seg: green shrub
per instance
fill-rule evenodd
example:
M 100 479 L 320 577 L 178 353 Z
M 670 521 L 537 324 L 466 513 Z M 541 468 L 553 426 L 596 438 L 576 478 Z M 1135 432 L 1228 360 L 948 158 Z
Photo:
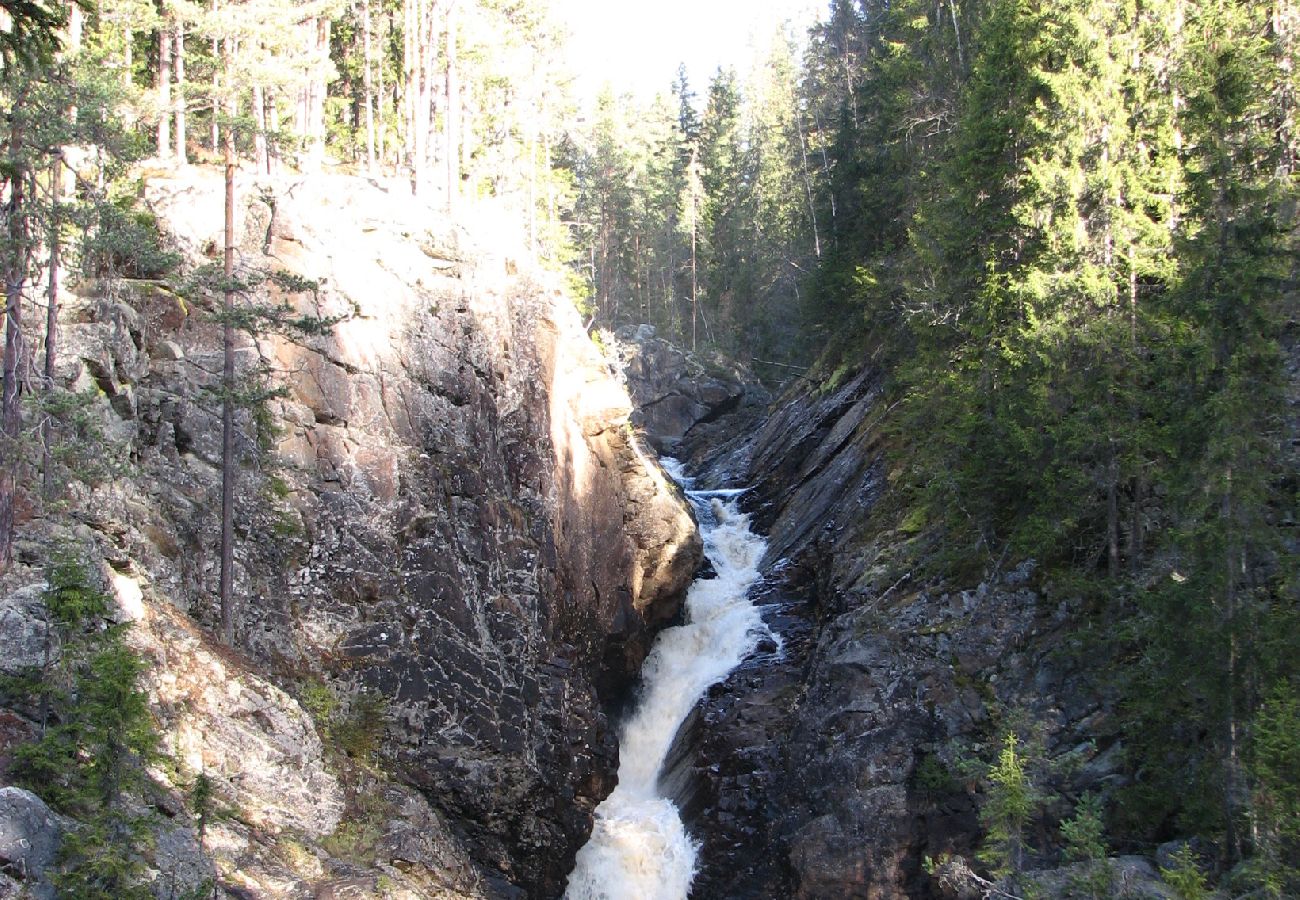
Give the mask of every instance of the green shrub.
M 986 840 L 978 856 L 997 877 L 1019 873 L 1023 867 L 1023 833 L 1033 813 L 1041 803 L 1027 773 L 1025 760 L 1018 750 L 1019 738 L 1014 731 L 1007 734 L 997 761 L 989 770 L 986 798 L 980 813 L 981 820 L 987 830 Z
M 1276 685 L 1256 714 L 1251 771 L 1253 776 L 1252 807 L 1256 829 L 1256 856 L 1251 862 L 1251 878 L 1274 897 L 1300 897 L 1300 699 L 1291 685 L 1284 681 Z
M 48 573 L 48 587 L 44 594 L 50 623 L 50 640 L 60 647 L 58 667 L 47 665 L 38 681 L 39 699 L 47 725 L 39 738 L 14 750 L 13 779 L 34 792 L 56 810 L 78 820 L 62 841 L 59 870 L 51 876 L 61 896 L 78 900 L 130 900 L 152 896 L 141 884 L 145 868 L 139 852 L 148 839 L 147 819 L 127 812 L 120 801 L 125 793 L 139 793 L 145 783 L 144 763 L 154 755 L 158 740 L 145 695 L 139 684 L 144 662 L 123 642 L 124 625 L 108 625 L 103 621 L 110 608 L 109 599 L 91 580 L 83 563 L 64 551 L 54 557 Z
M 1172 861 L 1174 865 L 1169 868 L 1161 867 L 1160 871 L 1163 878 L 1182 900 L 1206 900 L 1210 895 L 1208 881 L 1200 869 L 1195 855 L 1190 846 L 1185 845 L 1173 855 Z
M 927 753 L 917 765 L 914 775 L 914 783 L 918 792 L 929 799 L 934 799 L 954 793 L 960 790 L 961 785 L 951 771 L 937 755 Z
M 1101 798 L 1094 794 L 1086 794 L 1079 802 L 1074 817 L 1062 823 L 1061 831 L 1066 843 L 1066 858 L 1084 864 L 1082 871 L 1070 878 L 1070 886 L 1074 895 L 1104 900 L 1114 895 L 1113 873 L 1106 857 L 1107 850 Z
M 388 720 L 387 704 L 379 694 L 364 690 L 350 701 L 347 713 L 334 727 L 334 738 L 336 745 L 355 761 L 365 765 L 372 765 L 378 755 Z

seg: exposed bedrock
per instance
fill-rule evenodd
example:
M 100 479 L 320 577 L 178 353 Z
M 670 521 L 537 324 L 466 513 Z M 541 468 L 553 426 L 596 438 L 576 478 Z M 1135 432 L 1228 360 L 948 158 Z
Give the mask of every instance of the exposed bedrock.
M 182 299 L 162 284 L 83 284 L 68 304 L 61 378 L 68 385 L 99 388 L 104 427 L 137 464 L 132 474 L 77 496 L 82 538 L 95 542 L 109 577 L 129 578 L 165 743 L 215 780 L 219 795 L 271 830 L 294 829 L 307 841 L 323 840 L 365 800 L 324 766 L 318 729 L 293 698 L 305 685 L 324 682 L 346 703 L 367 690 L 381 698 L 386 719 L 380 756 L 402 784 L 420 791 L 390 796 L 393 852 L 418 856 L 433 873 L 421 889 L 429 896 L 555 896 L 590 826 L 592 808 L 613 788 L 617 747 L 604 708 L 634 679 L 655 628 L 675 615 L 702 553 L 694 521 L 680 493 L 648 457 L 629 421 L 632 403 L 586 335 L 572 306 L 543 275 L 524 276 L 495 239 L 491 249 L 409 200 L 359 179 L 323 177 L 238 187 L 240 270 L 275 269 L 318 281 L 316 293 L 266 284 L 241 302 L 287 302 L 301 312 L 348 317 L 324 337 L 239 337 L 239 368 L 265 362 L 282 391 L 261 420 L 241 411 L 241 463 L 236 515 L 236 647 L 215 648 L 220 480 L 220 417 L 213 391 L 221 370 L 220 330 L 210 314 L 220 298 Z M 219 257 L 222 201 L 219 176 L 197 169 L 183 177 L 149 179 L 144 198 L 191 264 Z M 303 884 L 332 884 L 329 865 L 290 877 L 255 858 L 256 835 L 240 832 L 226 868 L 239 866 L 257 896 L 298 896 Z M 25 522 L 16 577 L 38 578 L 44 524 Z M 401 820 L 425 821 L 424 838 L 402 838 Z M 18 599 L 10 617 L 22 636 L 26 607 Z M 418 840 L 435 843 L 420 852 L 399 849 Z
M 689 433 L 699 441 L 709 430 L 708 425 L 743 409 L 751 410 L 764 408 L 771 397 L 745 368 L 717 353 L 697 354 L 686 351 L 655 335 L 655 329 L 649 325 L 620 329 L 617 349 L 630 394 L 635 406 L 631 421 L 643 430 L 648 440 L 659 450 L 671 454 L 679 452 L 679 446 Z

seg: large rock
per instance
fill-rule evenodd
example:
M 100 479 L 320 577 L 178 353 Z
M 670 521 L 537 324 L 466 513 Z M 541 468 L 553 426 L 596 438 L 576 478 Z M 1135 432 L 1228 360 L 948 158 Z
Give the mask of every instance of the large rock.
M 53 889 L 44 878 L 46 871 L 55 863 L 63 832 L 63 825 L 42 800 L 30 792 L 14 786 L 0 787 L 0 871 L 17 880 L 35 898 L 54 897 Z
M 42 666 L 46 659 L 47 627 L 43 594 L 47 585 L 42 582 L 24 586 L 0 598 L 0 644 L 4 649 L 0 654 L 0 674 L 12 676 Z
M 735 411 L 742 405 L 765 405 L 769 398 L 752 374 L 718 354 L 699 355 L 688 352 L 656 336 L 652 327 L 643 324 L 640 328 L 620 330 L 617 348 L 623 373 L 636 408 L 632 418 L 633 423 L 643 429 L 649 441 L 661 451 L 675 452 L 678 444 L 691 430 Z

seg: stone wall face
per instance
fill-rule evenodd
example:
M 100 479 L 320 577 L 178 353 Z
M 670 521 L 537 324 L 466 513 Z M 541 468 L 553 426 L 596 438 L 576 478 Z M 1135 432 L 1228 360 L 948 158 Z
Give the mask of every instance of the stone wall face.
M 319 290 L 290 292 L 267 283 L 238 303 L 288 303 L 302 313 L 349 317 L 323 338 L 270 334 L 237 340 L 241 370 L 265 363 L 280 391 L 258 420 L 241 411 L 241 465 L 236 516 L 236 659 L 212 657 L 207 636 L 215 631 L 220 481 L 220 330 L 211 317 L 220 299 L 183 299 L 159 285 L 82 285 L 70 309 L 61 378 L 104 391 L 107 430 L 131 449 L 135 472 L 75 498 L 109 566 L 138 580 L 145 620 L 154 609 L 152 693 L 186 752 L 233 795 L 250 781 L 220 728 L 185 731 L 181 705 L 204 707 L 215 723 L 243 717 L 264 731 L 287 732 L 253 707 L 298 709 L 289 696 L 268 685 L 249 703 L 199 690 L 187 669 L 200 665 L 253 671 L 289 690 L 319 678 L 345 697 L 369 691 L 381 698 L 387 719 L 382 752 L 400 780 L 419 789 L 485 874 L 488 893 L 554 896 L 590 826 L 592 808 L 612 789 L 617 747 L 604 711 L 637 672 L 653 627 L 674 615 L 702 553 L 688 505 L 643 451 L 627 422 L 632 407 L 562 295 L 542 276 L 516 276 L 514 261 L 400 197 L 356 179 L 326 177 L 263 187 L 239 183 L 240 270 L 277 270 L 319 281 Z M 222 199 L 219 177 L 203 173 L 147 182 L 145 200 L 191 264 L 219 259 Z M 303 758 L 321 755 L 309 719 Z M 324 788 L 329 813 L 318 829 L 328 833 L 339 814 Z M 168 651 L 177 635 L 194 644 L 194 655 Z

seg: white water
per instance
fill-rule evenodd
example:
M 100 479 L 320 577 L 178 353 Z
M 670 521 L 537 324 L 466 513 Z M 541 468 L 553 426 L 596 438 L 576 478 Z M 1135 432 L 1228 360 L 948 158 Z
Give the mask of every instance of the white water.
M 714 578 L 696 580 L 687 594 L 685 624 L 661 632 L 642 668 L 643 691 L 634 715 L 624 724 L 620 745 L 619 783 L 613 793 L 596 809 L 592 837 L 577 855 L 575 870 L 568 878 L 567 900 L 685 900 L 695 873 L 697 846 L 687 833 L 674 803 L 658 794 L 657 783 L 663 762 L 680 725 L 709 686 L 724 679 L 769 634 L 759 612 L 746 595 L 758 577 L 757 566 L 766 542 L 749 530 L 749 519 L 735 507 L 736 490 L 688 492 L 699 513 L 705 551 L 717 574 Z M 664 459 L 665 470 L 689 488 L 677 461 Z

